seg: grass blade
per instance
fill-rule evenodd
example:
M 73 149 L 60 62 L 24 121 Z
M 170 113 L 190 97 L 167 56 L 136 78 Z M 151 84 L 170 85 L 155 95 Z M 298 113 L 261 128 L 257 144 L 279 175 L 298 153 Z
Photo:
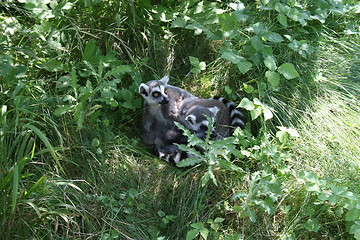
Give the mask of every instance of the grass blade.
M 19 179 L 19 168 L 17 164 L 15 164 L 13 178 L 12 191 L 11 195 L 12 201 L 12 207 L 11 209 L 13 214 L 14 212 L 16 207 L 18 195 Z
M 47 138 L 45 133 L 44 133 L 38 128 L 33 125 L 29 124 L 28 124 L 23 127 L 26 127 L 33 131 L 42 141 L 48 149 L 50 153 L 54 159 L 56 163 L 62 172 L 65 173 L 60 162 L 58 157 L 57 156 L 54 148 L 51 144 L 48 138 Z

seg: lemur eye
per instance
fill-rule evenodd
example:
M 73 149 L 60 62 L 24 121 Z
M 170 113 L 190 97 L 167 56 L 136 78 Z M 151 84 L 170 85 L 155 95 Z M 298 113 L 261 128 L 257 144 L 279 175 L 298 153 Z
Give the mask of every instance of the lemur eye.
M 168 89 L 165 89 L 164 92 L 166 95 L 168 93 Z
M 157 92 L 155 92 L 151 95 L 156 98 L 160 96 L 161 95 Z

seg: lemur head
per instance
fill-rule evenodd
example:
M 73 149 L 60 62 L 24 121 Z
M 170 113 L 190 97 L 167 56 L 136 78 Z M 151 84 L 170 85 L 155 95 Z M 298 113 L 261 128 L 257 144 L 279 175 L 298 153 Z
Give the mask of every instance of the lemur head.
M 143 82 L 139 87 L 139 92 L 148 104 L 165 104 L 169 102 L 166 86 L 168 81 L 169 81 L 169 77 L 165 75 L 162 79 L 158 80 L 152 80 L 145 84 Z
M 206 107 L 198 107 L 196 108 L 188 114 L 185 118 L 184 124 L 186 128 L 187 128 L 191 131 L 195 132 L 198 137 L 201 138 L 205 138 L 208 130 L 209 128 L 209 122 L 206 117 L 206 116 L 210 117 L 215 121 L 216 116 L 219 111 L 219 108 L 215 106 L 210 108 Z M 215 133 L 215 129 L 212 129 L 211 134 Z

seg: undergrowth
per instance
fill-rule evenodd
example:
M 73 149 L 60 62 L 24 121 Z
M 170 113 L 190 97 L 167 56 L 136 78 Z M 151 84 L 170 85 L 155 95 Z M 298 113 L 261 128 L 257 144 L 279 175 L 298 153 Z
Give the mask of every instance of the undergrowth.
M 359 112 L 359 64 L 360 54 L 359 3 L 350 0 L 336 1 L 183 1 L 108 1 L 104 0 L 56 1 L 21 0 L 0 2 L 0 229 L 5 239 L 19 238 L 140 239 L 360 239 Z M 179 146 L 195 156 L 174 166 L 154 157 L 141 141 L 142 102 L 137 90 L 140 83 L 159 78 L 170 73 L 171 84 L 184 88 L 200 97 L 223 96 L 236 103 L 249 116 L 245 130 L 236 129 L 234 136 L 220 141 L 200 140 L 186 131 L 190 140 L 188 146 Z M 203 156 L 191 149 L 196 144 L 207 150 Z

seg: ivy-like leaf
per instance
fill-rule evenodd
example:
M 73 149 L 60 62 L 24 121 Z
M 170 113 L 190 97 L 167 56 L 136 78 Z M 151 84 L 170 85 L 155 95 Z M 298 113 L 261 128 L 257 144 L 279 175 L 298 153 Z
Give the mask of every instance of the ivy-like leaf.
M 252 102 L 247 98 L 243 98 L 238 106 L 239 107 L 243 108 L 249 111 L 253 110 L 255 107 L 253 102 Z
M 260 116 L 262 112 L 262 108 L 261 107 L 258 107 L 254 108 L 254 109 L 250 111 L 251 119 L 254 120 Z
M 267 56 L 266 58 L 265 56 L 264 63 L 265 65 L 269 70 L 274 71 L 275 71 L 277 67 L 276 62 L 276 60 L 274 56 Z
M 279 86 L 280 78 L 280 74 L 276 72 L 272 71 L 267 71 L 265 74 L 266 77 L 268 81 L 271 85 L 271 86 L 275 88 Z
M 252 64 L 248 61 L 241 61 L 237 64 L 236 65 L 237 67 L 242 74 L 244 74 L 249 71 L 252 67 Z
M 292 79 L 298 77 L 299 77 L 299 75 L 295 68 L 293 64 L 289 63 L 284 63 L 278 68 L 278 72 L 283 75 L 286 79 Z
M 263 38 L 264 38 L 268 41 L 272 42 L 279 43 L 283 41 L 284 41 L 284 40 L 280 34 L 274 32 L 268 31 L 270 32 L 265 32 L 267 33 L 263 34 Z
M 199 234 L 199 230 L 197 229 L 193 229 L 189 231 L 188 231 L 186 236 L 186 240 L 191 240 L 195 239 L 198 235 Z

